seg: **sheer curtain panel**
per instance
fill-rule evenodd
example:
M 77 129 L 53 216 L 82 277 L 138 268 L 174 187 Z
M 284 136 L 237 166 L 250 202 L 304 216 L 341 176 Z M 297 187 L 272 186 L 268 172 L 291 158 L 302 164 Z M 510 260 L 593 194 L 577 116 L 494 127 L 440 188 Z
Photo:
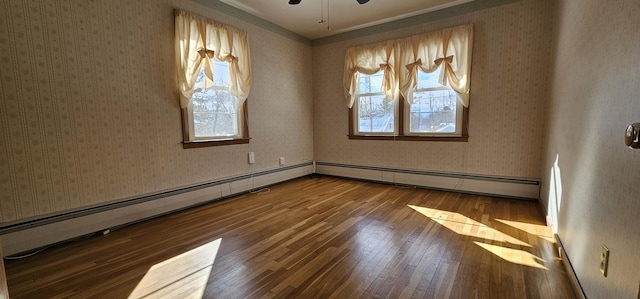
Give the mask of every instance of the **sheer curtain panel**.
M 180 106 L 184 109 L 189 105 L 192 97 L 196 79 L 200 70 L 204 65 L 205 80 L 211 85 L 215 77 L 212 59 L 229 62 L 230 66 L 229 71 L 230 84 L 229 89 L 238 104 L 242 105 L 249 95 L 251 80 L 248 37 L 246 33 L 233 27 L 210 20 L 186 11 L 176 9 L 174 12 L 175 16 L 175 53 L 177 69 L 177 78 L 180 95 Z
M 465 107 L 469 106 L 470 79 L 473 37 L 473 24 L 467 24 L 441 30 L 375 44 L 354 47 L 347 49 L 345 57 L 344 76 L 344 84 L 346 103 L 349 108 L 353 107 L 358 86 L 358 73 L 373 74 L 384 69 L 384 83 L 383 90 L 387 95 L 387 100 L 396 99 L 400 93 L 409 104 L 413 104 L 413 93 L 417 87 L 418 70 L 428 73 L 435 72 L 440 66 L 444 67 L 440 78 L 440 84 L 451 87 L 456 93 L 460 102 Z
M 418 69 L 428 73 L 436 71 L 439 67 L 443 67 L 439 81 L 443 85 L 449 86 L 456 92 L 459 102 L 466 108 L 469 104 L 470 82 L 473 36 L 473 23 L 459 26 L 419 35 L 397 41 L 395 50 L 398 57 L 398 64 L 405 66 L 405 70 L 400 74 L 401 93 L 409 104 L 413 104 L 413 93 L 417 86 Z
M 393 49 L 394 45 L 393 40 L 381 43 L 351 48 L 346 51 L 343 82 L 345 91 L 346 103 L 350 109 L 356 100 L 355 96 L 358 92 L 359 73 L 371 75 L 383 70 L 383 78 L 382 91 L 385 93 L 387 102 L 398 98 L 398 84 L 393 53 Z

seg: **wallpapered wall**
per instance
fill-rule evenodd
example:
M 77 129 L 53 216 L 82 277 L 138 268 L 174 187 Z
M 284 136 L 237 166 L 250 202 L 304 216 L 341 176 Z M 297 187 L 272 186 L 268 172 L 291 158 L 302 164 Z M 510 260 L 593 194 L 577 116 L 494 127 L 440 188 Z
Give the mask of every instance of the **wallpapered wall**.
M 442 171 L 516 177 L 539 178 L 543 139 L 545 131 L 545 116 L 548 87 L 547 75 L 549 68 L 551 22 L 553 1 L 523 1 L 416 26 L 321 46 L 314 47 L 314 131 L 315 141 L 314 154 L 317 161 L 398 168 Z M 349 47 L 404 37 L 471 22 L 475 24 L 471 86 L 469 133 L 470 137 L 468 143 L 448 142 L 401 142 L 348 140 L 348 111 L 345 105 L 342 86 L 342 76 L 345 50 Z
M 0 3 L 0 222 L 7 222 L 95 205 L 130 197 L 278 167 L 278 157 L 285 156 L 289 165 L 313 159 L 311 76 L 312 51 L 310 47 L 186 0 L 91 1 L 79 0 L 8 0 Z M 173 8 L 183 8 L 249 32 L 252 58 L 253 82 L 249 101 L 249 127 L 252 139 L 250 144 L 185 150 L 181 145 L 181 122 L 175 83 L 173 40 Z M 256 162 L 251 168 L 247 161 L 247 151 L 255 151 Z
M 627 148 L 622 141 L 627 125 L 640 121 L 640 50 L 640 2 L 633 0 L 615 1 L 616 6 L 606 1 L 590 0 L 558 0 L 554 38 L 555 54 L 550 97 L 550 133 L 543 166 L 542 200 L 546 206 L 567 251 L 569 257 L 588 298 L 637 298 L 640 279 L 640 253 L 640 151 Z M 600 253 L 603 243 L 610 249 L 609 277 L 603 277 L 599 271 Z

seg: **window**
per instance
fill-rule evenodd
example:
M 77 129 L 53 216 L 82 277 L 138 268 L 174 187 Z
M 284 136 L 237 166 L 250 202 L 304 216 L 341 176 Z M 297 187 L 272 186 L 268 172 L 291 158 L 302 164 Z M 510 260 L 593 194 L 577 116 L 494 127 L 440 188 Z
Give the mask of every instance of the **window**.
M 357 113 L 357 133 L 362 134 L 393 135 L 396 131 L 395 119 L 396 109 L 396 101 L 387 101 L 384 93 L 382 90 L 383 78 L 383 71 L 377 73 L 372 75 L 359 74 L 358 90 L 356 108 L 354 111 Z
M 193 136 L 190 136 L 192 140 L 221 140 L 237 138 L 241 137 L 240 133 L 242 125 L 242 109 L 237 104 L 229 92 L 229 63 L 212 60 L 215 77 L 212 84 L 208 84 L 202 67 L 195 82 L 195 88 L 191 99 L 191 103 L 188 108 L 193 120 L 190 124 Z
M 182 112 L 183 148 L 190 148 L 245 143 L 249 142 L 247 122 L 247 100 L 250 88 L 251 76 L 248 38 L 246 33 L 237 29 L 188 12 L 175 9 L 175 51 L 177 66 L 177 74 L 180 96 L 180 105 Z
M 407 135 L 426 136 L 460 136 L 462 127 L 463 105 L 459 105 L 457 96 L 454 90 L 448 86 L 438 83 L 442 70 L 440 66 L 436 72 L 428 73 L 419 70 L 417 87 L 413 96 L 413 104 L 406 104 L 405 116 L 407 120 L 405 124 L 405 131 Z
M 384 139 L 407 140 L 449 140 L 464 141 L 463 132 L 465 109 L 459 102 L 458 97 L 454 90 L 450 87 L 439 83 L 442 68 L 438 68 L 435 72 L 429 73 L 418 71 L 418 80 L 417 87 L 413 94 L 413 103 L 408 105 L 401 96 L 400 101 L 386 99 L 381 87 L 383 71 L 370 75 L 359 73 L 358 83 L 359 91 L 356 95 L 357 100 L 351 110 L 354 128 L 350 139 Z M 398 124 L 403 124 L 400 129 Z M 397 111 L 402 111 L 401 115 Z
M 350 110 L 349 117 L 349 139 L 468 141 L 467 129 L 470 86 L 471 52 L 473 36 L 473 24 L 468 24 L 406 38 L 350 48 L 346 50 L 343 82 L 347 106 Z

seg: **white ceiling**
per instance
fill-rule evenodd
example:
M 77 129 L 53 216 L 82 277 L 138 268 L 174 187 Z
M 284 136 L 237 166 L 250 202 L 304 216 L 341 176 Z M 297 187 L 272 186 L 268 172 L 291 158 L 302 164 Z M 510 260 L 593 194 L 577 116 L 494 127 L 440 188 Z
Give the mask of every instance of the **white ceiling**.
M 371 0 L 367 3 L 361 5 L 355 0 L 304 0 L 298 5 L 289 5 L 287 0 L 219 0 L 225 3 L 268 21 L 310 39 L 315 39 L 409 17 L 473 1 L 471 0 Z M 321 19 L 327 22 L 320 23 Z M 327 30 L 329 25 L 331 30 Z

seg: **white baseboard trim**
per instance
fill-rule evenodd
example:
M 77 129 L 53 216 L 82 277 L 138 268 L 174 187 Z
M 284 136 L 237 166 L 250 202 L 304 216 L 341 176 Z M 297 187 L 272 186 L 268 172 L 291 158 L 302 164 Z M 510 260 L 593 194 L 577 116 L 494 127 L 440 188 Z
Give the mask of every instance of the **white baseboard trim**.
M 520 199 L 539 200 L 540 181 L 535 179 L 512 178 L 469 174 L 423 171 L 377 167 L 362 166 L 320 162 L 316 162 L 316 173 L 320 174 L 343 177 L 378 182 L 412 186 L 449 191 Z
M 0 233 L 2 240 L 2 252 L 5 257 L 29 251 L 76 238 L 82 236 L 115 228 L 178 211 L 184 209 L 212 202 L 224 198 L 258 189 L 296 178 L 312 174 L 313 170 L 312 162 L 285 167 L 219 180 L 158 193 L 129 198 L 103 205 L 22 222 L 8 224 L 0 227 Z
M 558 235 L 559 234 L 554 234 L 555 239 L 559 249 L 560 258 L 567 274 L 574 290 L 575 295 L 579 299 L 586 299 L 586 296 L 580 284 L 576 274 L 573 268 L 563 245 Z

